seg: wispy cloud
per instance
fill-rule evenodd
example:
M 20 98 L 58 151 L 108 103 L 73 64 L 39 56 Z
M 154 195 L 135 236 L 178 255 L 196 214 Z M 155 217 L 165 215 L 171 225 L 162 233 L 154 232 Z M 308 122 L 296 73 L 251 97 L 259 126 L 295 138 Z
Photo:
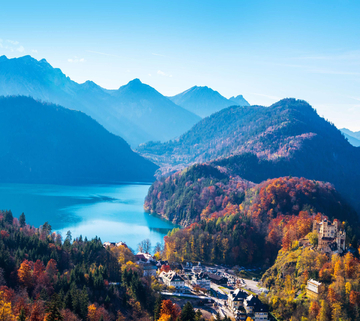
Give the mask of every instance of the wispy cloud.
M 86 50 L 88 51 L 86 52 L 93 53 L 106 56 L 109 56 L 121 58 L 123 57 L 114 54 L 110 54 L 96 51 L 88 50 Z
M 76 58 L 69 58 L 68 61 L 70 63 L 81 63 L 85 62 L 85 59 L 84 58 L 80 58 L 74 57 Z
M 281 100 L 281 98 L 276 96 L 269 95 L 257 93 L 250 93 L 250 94 L 263 97 L 268 98 L 275 101 Z
M 345 95 L 347 96 L 343 96 L 357 101 L 360 101 L 360 97 L 349 96 Z
M 317 60 L 315 61 L 324 60 L 359 60 L 360 58 L 360 50 L 352 50 L 350 51 L 345 51 L 337 54 L 317 55 L 311 55 L 296 57 L 295 57 L 291 59 L 304 60 Z
M 20 45 L 21 44 L 17 41 L 13 40 L 6 40 L 0 39 L 0 48 L 2 48 L 9 51 L 13 52 L 17 51 L 18 52 L 23 53 L 25 50 L 24 46 Z
M 356 72 L 338 71 L 333 70 L 319 69 L 310 69 L 309 72 L 318 74 L 322 74 L 339 75 L 360 75 L 360 72 Z
M 17 45 L 20 43 L 17 41 L 11 40 L 7 40 L 7 42 L 13 45 Z
M 360 72 L 354 71 L 348 71 L 349 68 L 355 69 L 354 67 L 350 67 L 353 64 L 336 64 L 332 63 L 330 66 L 329 62 L 322 64 L 326 67 L 322 68 L 319 68 L 320 63 L 321 62 L 317 61 L 313 63 L 307 60 L 307 64 L 296 64 L 277 62 L 265 61 L 267 62 L 258 62 L 266 65 L 292 68 L 301 69 L 303 72 L 311 74 L 318 74 L 341 75 L 356 76 L 360 75 Z M 360 56 L 359 58 L 359 64 L 360 62 Z M 339 70 L 335 70 L 336 67 Z M 329 67 L 334 69 L 327 68 Z
M 167 77 L 172 77 L 172 75 L 170 74 L 168 74 L 160 70 L 158 70 L 157 73 L 159 75 Z
M 32 53 L 38 53 L 38 51 L 34 49 L 33 48 Z
M 21 53 L 25 51 L 25 48 L 23 46 L 19 46 L 16 50 L 19 52 L 21 52 Z

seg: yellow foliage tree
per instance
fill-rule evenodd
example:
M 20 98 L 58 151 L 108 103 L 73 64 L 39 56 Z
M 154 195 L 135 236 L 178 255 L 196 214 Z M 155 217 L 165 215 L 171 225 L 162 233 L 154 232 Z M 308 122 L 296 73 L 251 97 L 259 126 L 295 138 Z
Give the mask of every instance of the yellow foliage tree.
M 351 290 L 352 286 L 351 288 L 351 283 L 350 282 L 346 282 L 345 286 L 346 294 L 350 294 Z
M 335 320 L 339 320 L 341 316 L 341 304 L 338 302 L 337 302 L 332 305 L 332 319 L 335 321 Z
M 11 302 L 8 302 L 5 297 L 4 294 L 3 290 L 1 293 L 0 291 L 0 320 L 3 321 L 15 321 L 15 317 L 12 312 L 11 306 Z
M 95 305 L 93 304 L 92 304 L 88 306 L 88 316 L 87 314 L 89 321 L 96 321 L 96 315 L 97 309 Z
M 122 264 L 124 264 L 128 262 L 129 261 L 133 261 L 135 260 L 135 256 L 134 255 L 128 247 L 121 245 L 120 246 L 112 247 L 111 250 L 112 254 L 117 258 L 119 263 Z
M 170 321 L 172 320 L 172 316 L 167 314 L 163 314 L 158 320 L 159 321 Z

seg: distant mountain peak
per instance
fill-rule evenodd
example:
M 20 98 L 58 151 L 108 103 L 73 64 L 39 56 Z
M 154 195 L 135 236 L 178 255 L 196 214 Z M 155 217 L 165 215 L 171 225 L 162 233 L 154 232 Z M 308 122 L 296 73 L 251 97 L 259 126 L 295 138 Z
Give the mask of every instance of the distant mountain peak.
M 145 85 L 144 82 L 143 84 L 139 78 L 136 78 L 128 82 L 125 86 L 138 86 Z
M 244 98 L 243 95 L 239 95 L 237 96 L 233 96 L 229 98 L 230 100 L 235 99 Z
M 128 83 L 131 84 L 129 83 L 138 84 L 142 84 L 141 80 L 138 78 L 136 78 L 132 80 Z
M 30 55 L 26 55 L 21 57 L 15 58 L 10 59 L 12 60 L 16 60 L 30 62 L 36 62 L 38 63 L 39 61 L 31 56 Z
M 360 147 L 360 131 L 356 132 L 354 132 L 346 128 L 345 128 L 340 129 L 340 130 L 349 142 L 351 144 L 356 147 Z
M 209 87 L 205 86 L 193 86 L 187 90 L 175 96 L 169 98 L 176 104 L 204 118 L 214 113 L 219 111 L 224 108 L 234 105 L 249 106 L 249 104 L 241 95 L 236 97 L 231 97 L 234 99 L 228 99 L 223 96 L 218 92 Z

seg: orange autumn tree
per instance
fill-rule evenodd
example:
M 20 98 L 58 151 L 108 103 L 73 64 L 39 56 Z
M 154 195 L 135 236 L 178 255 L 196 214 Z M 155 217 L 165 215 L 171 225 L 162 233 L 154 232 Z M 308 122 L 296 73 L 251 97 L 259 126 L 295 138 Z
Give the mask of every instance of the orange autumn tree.
M 317 301 L 312 301 L 309 308 L 309 315 L 313 320 L 317 320 L 316 319 L 318 315 L 320 310 L 320 306 Z
M 35 283 L 41 277 L 45 270 L 45 266 L 44 266 L 43 262 L 38 259 L 35 263 L 34 265 L 33 276 Z
M 28 288 L 29 288 L 33 285 L 32 268 L 32 262 L 27 260 L 24 260 L 21 264 L 19 270 L 18 268 L 18 273 L 19 281 L 23 284 Z
M 57 277 L 58 270 L 57 268 L 57 264 L 55 260 L 54 259 L 50 259 L 47 264 L 46 268 L 46 272 L 50 279 L 51 280 L 55 282 Z
M 160 314 L 160 320 L 172 320 L 176 320 L 178 316 L 179 316 L 181 311 L 180 307 L 176 304 L 175 304 L 170 300 L 163 300 L 161 305 Z
M 35 301 L 32 307 L 32 309 L 30 317 L 30 321 L 43 321 L 44 319 L 44 309 L 43 305 L 41 301 Z
M 96 315 L 97 309 L 95 305 L 93 304 L 92 304 L 88 306 L 88 312 L 87 316 L 89 320 L 90 321 L 96 321 Z

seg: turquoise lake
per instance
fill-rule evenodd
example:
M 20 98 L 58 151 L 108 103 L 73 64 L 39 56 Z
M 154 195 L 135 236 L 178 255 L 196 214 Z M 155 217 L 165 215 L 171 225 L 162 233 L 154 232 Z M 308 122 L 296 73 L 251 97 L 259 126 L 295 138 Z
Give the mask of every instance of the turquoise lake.
M 11 209 L 14 217 L 18 217 L 24 211 L 27 223 L 37 227 L 48 221 L 54 231 L 58 232 L 64 237 L 69 229 L 72 234 L 73 238 L 81 235 L 90 239 L 96 236 L 100 237 L 103 242 L 108 241 L 114 242 L 123 241 L 135 251 L 139 242 L 144 239 L 149 238 L 153 246 L 158 242 L 163 243 L 163 238 L 174 225 L 158 217 L 144 212 L 143 203 L 150 185 L 109 185 L 75 186 L 42 185 L 20 184 L 0 184 L 0 209 Z

